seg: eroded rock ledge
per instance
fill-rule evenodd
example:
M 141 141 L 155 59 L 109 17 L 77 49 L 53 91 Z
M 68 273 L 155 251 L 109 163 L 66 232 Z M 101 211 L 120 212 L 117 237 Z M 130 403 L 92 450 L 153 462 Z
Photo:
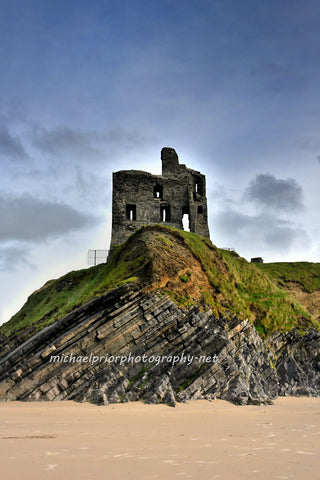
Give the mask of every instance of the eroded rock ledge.
M 311 328 L 303 337 L 294 331 L 284 334 L 272 334 L 264 343 L 249 321 L 240 321 L 234 316 L 215 317 L 210 310 L 202 312 L 195 308 L 188 311 L 177 307 L 167 296 L 154 293 L 147 294 L 132 285 L 125 285 L 91 301 L 47 327 L 16 348 L 5 348 L 10 352 L 0 359 L 0 400 L 63 400 L 88 401 L 99 404 L 141 400 L 151 403 L 165 403 L 174 406 L 176 401 L 219 398 L 239 404 L 252 404 L 269 403 L 279 395 L 300 395 L 317 396 L 320 392 L 320 358 L 319 354 L 320 334 Z M 75 357 L 114 355 L 118 356 L 125 355 L 153 357 L 159 356 L 188 355 L 195 357 L 217 355 L 217 361 L 208 363 L 197 361 L 173 364 L 166 361 L 158 363 L 142 362 L 134 363 L 105 362 L 93 364 L 80 362 L 50 362 L 51 355 L 65 357 L 71 354 Z

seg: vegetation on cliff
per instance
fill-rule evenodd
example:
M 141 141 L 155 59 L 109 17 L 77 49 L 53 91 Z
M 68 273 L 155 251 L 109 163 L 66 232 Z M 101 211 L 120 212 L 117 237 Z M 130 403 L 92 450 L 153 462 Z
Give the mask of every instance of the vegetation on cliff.
M 217 315 L 223 315 L 228 311 L 243 319 L 248 318 L 263 337 L 274 330 L 287 331 L 295 327 L 302 332 L 312 325 L 319 329 L 319 322 L 304 308 L 295 299 L 284 287 L 291 282 L 297 282 L 307 292 L 314 292 L 320 289 L 320 264 L 299 263 L 269 264 L 258 265 L 249 263 L 234 252 L 218 249 L 208 239 L 192 233 L 160 225 L 143 227 L 130 236 L 125 243 L 114 248 L 109 262 L 89 269 L 71 272 L 61 278 L 47 282 L 43 287 L 33 293 L 19 312 L 8 322 L 0 327 L 0 333 L 7 336 L 29 328 L 30 335 L 48 325 L 83 304 L 125 283 L 135 283 L 147 291 L 153 291 L 170 296 L 176 303 L 187 308 L 194 306 L 204 310 L 210 308 Z
M 277 263 L 256 264 L 265 274 L 276 280 L 279 286 L 284 287 L 291 283 L 297 284 L 301 290 L 307 293 L 313 293 L 316 291 L 320 290 L 320 263 L 300 262 L 281 262 Z

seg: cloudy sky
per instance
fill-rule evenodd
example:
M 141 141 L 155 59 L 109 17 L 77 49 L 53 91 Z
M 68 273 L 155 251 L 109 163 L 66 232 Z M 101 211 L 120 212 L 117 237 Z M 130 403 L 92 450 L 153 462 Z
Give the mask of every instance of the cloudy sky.
M 267 261 L 320 261 L 319 221 L 320 203 L 319 187 L 320 165 L 320 1 L 314 0 L 1 0 L 0 13 L 0 322 L 6 321 L 20 308 L 30 293 L 47 281 L 71 270 L 86 267 L 86 250 L 108 248 L 111 228 L 111 171 L 131 168 L 160 173 L 160 151 L 163 146 L 175 147 L 182 163 L 206 174 L 211 238 L 218 247 L 234 247 L 243 257 L 261 256 Z

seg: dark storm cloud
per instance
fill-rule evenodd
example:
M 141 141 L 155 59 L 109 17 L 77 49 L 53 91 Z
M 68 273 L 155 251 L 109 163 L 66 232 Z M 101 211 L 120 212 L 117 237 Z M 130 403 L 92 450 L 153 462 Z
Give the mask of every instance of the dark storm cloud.
M 6 272 L 11 271 L 15 271 L 19 268 L 27 265 L 32 266 L 28 260 L 28 253 L 26 249 L 21 247 L 11 246 L 0 247 L 0 271 L 4 271 Z
M 149 140 L 137 131 L 128 132 L 120 128 L 111 130 L 106 132 L 95 130 L 82 130 L 64 126 L 52 129 L 50 130 L 39 126 L 33 128 L 31 136 L 34 146 L 42 152 L 59 156 L 74 156 L 90 160 L 105 157 L 110 148 L 114 153 L 114 150 L 129 150 L 137 148 L 149 143 Z
M 291 222 L 268 214 L 252 215 L 247 215 L 232 209 L 218 212 L 214 222 L 216 229 L 225 235 L 236 239 L 237 244 L 241 244 L 242 247 L 251 245 L 255 245 L 255 248 L 263 248 L 267 247 L 279 252 L 287 251 L 294 243 L 298 243 L 302 246 L 306 247 L 310 244 L 310 240 L 306 233 L 303 229 Z
M 24 159 L 29 157 L 20 139 L 16 136 L 11 134 L 8 129 L 5 125 L 0 125 L 0 156 L 5 157 L 11 159 Z
M 302 189 L 298 183 L 293 179 L 289 178 L 284 180 L 275 178 L 272 174 L 258 174 L 255 179 L 251 181 L 245 193 L 245 197 L 262 207 L 267 207 L 279 210 L 290 212 L 299 210 L 303 207 L 302 202 Z
M 14 240 L 31 241 L 39 242 L 49 238 L 63 235 L 69 232 L 81 229 L 99 223 L 99 218 L 78 211 L 68 205 L 39 199 L 27 194 L 19 197 L 8 197 L 0 194 L 0 217 L 1 221 L 0 230 L 0 241 Z

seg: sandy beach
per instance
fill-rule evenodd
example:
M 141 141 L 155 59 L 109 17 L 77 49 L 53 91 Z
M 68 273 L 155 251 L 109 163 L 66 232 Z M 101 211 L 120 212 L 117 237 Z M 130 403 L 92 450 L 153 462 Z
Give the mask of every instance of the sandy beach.
M 181 479 L 188 478 L 205 480 L 220 479 L 316 479 L 320 469 L 320 398 L 280 398 L 270 406 L 249 406 L 241 407 L 219 400 L 190 402 L 173 408 L 160 405 L 145 405 L 141 403 L 117 404 L 104 407 L 70 402 L 32 403 L 10 402 L 0 404 L 1 478 L 30 480 L 59 479 L 95 480 L 100 479 Z

